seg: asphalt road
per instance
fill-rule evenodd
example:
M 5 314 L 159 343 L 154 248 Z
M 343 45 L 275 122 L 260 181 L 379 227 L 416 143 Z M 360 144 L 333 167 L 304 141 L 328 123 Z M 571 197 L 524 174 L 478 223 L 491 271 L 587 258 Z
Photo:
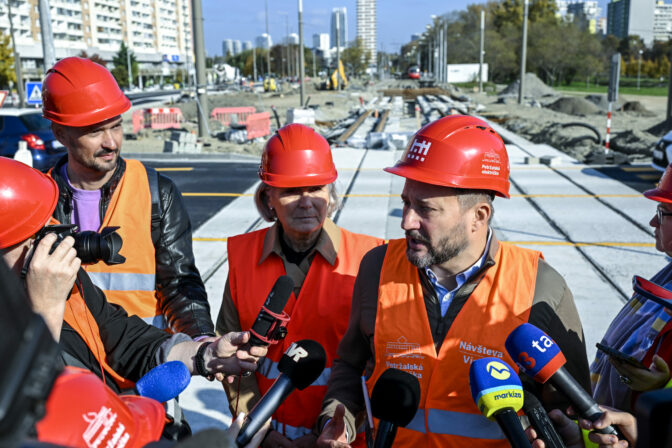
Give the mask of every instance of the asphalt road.
M 182 162 L 149 162 L 145 162 L 145 164 L 156 169 L 162 174 L 173 180 L 183 194 L 183 200 L 192 222 L 192 227 L 194 231 L 208 219 L 223 207 L 227 205 L 257 181 L 258 163 L 222 162 L 200 162 L 196 163 Z

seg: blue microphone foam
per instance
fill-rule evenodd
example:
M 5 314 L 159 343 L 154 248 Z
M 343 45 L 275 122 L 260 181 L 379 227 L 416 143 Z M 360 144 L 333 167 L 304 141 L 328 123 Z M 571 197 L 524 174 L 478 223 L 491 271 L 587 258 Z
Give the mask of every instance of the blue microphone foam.
M 538 382 L 544 383 L 561 367 L 565 364 L 566 360 L 556 343 L 547 335 L 543 331 L 531 324 L 525 323 L 516 328 L 507 338 L 505 344 L 507 350 L 509 354 L 523 371 L 534 378 Z
M 180 361 L 170 361 L 153 368 L 142 377 L 136 384 L 136 390 L 140 396 L 152 398 L 162 403 L 170 400 L 178 396 L 190 383 L 191 375 L 186 365 Z

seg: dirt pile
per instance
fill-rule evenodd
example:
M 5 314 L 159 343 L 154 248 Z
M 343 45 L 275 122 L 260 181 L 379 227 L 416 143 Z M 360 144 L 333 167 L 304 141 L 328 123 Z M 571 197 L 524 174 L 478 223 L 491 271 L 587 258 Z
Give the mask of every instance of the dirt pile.
M 614 134 L 610 140 L 610 148 L 614 150 L 628 155 L 632 159 L 638 159 L 651 157 L 651 152 L 657 142 L 657 138 L 647 132 L 635 129 L 633 129 Z
M 534 98 L 536 99 L 544 97 L 558 95 L 552 88 L 548 86 L 533 73 L 526 73 L 525 77 L 524 92 L 524 98 Z M 520 81 L 516 80 L 499 93 L 498 96 L 502 97 L 513 96 L 517 96 L 520 88 Z
M 647 109 L 638 101 L 629 101 L 622 106 L 622 110 L 634 114 L 644 117 L 653 117 L 657 115 Z
M 576 97 L 563 97 L 546 106 L 546 107 L 554 111 L 570 115 L 584 116 L 596 114 L 600 112 L 600 109 L 593 103 L 585 99 Z

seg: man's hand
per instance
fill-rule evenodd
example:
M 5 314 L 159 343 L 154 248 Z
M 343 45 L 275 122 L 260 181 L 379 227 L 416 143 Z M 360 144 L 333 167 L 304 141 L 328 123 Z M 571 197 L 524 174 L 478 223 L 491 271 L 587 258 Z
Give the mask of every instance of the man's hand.
M 553 421 L 555 429 L 565 444 L 567 448 L 583 448 L 584 446 L 582 435 L 580 429 L 576 423 L 567 417 L 564 413 L 557 409 L 555 409 L 548 413 L 550 419 Z M 525 432 L 533 448 L 545 448 L 546 446 L 534 429 L 531 425 Z
M 296 439 L 292 441 L 291 448 L 311 448 L 316 446 L 317 438 L 316 434 L 310 433 Z
M 609 360 L 622 377 L 626 385 L 631 389 L 637 391 L 645 391 L 659 389 L 663 387 L 670 380 L 670 372 L 669 367 L 665 361 L 658 355 L 654 355 L 652 362 L 648 370 L 636 367 L 609 356 Z
M 614 447 L 625 448 L 629 446 L 635 446 L 637 438 L 637 431 L 636 420 L 634 416 L 626 412 L 622 412 L 606 406 L 599 406 L 605 413 L 597 421 L 593 422 L 583 419 L 578 420 L 581 427 L 588 430 L 601 429 L 609 425 L 616 426 L 627 440 L 620 440 L 614 435 L 601 434 L 593 431 L 592 430 L 588 437 L 592 442 L 599 444 L 600 447 Z
M 26 275 L 26 287 L 28 295 L 31 301 L 33 310 L 44 318 L 55 340 L 59 341 L 63 319 L 65 304 L 73 287 L 81 262 L 73 246 L 75 240 L 71 237 L 66 237 L 56 248 L 53 253 L 49 254 L 50 249 L 57 240 L 56 234 L 50 233 L 45 236 L 36 247 Z
M 242 427 L 245 418 L 245 414 L 240 413 L 237 418 L 233 421 L 231 425 L 227 430 L 232 442 L 231 446 L 235 445 L 234 441 L 237 437 Z M 264 425 L 252 438 L 248 444 L 243 448 L 255 448 L 259 446 L 270 427 L 270 419 Z
M 249 332 L 230 332 L 212 342 L 208 347 L 205 352 L 204 358 L 206 366 L 210 372 L 214 372 L 217 380 L 222 381 L 226 379 L 227 382 L 232 383 L 237 375 L 255 371 L 257 366 L 257 361 L 262 357 L 266 355 L 268 348 L 264 346 L 251 346 L 247 344 L 250 337 Z
M 336 407 L 335 413 L 329 422 L 323 429 L 317 441 L 317 448 L 350 448 L 350 446 L 347 442 L 345 420 L 344 421 L 345 409 L 344 405 L 340 404 Z

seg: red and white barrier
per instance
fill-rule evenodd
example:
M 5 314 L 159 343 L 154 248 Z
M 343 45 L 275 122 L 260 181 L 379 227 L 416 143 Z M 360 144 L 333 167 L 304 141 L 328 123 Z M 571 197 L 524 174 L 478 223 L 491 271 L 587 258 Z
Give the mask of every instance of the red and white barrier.
M 248 116 L 246 124 L 247 132 L 247 139 L 250 140 L 255 138 L 264 137 L 270 135 L 270 112 L 262 112 L 260 113 L 256 113 Z
M 225 126 L 229 126 L 232 121 L 232 116 L 235 115 L 238 124 L 246 124 L 248 117 L 256 112 L 256 108 L 249 106 L 251 107 L 226 107 L 214 108 L 211 113 L 211 118 L 219 122 Z
M 141 129 L 149 128 L 152 129 L 160 129 L 181 128 L 184 121 L 184 118 L 180 108 L 148 108 L 134 111 L 132 116 L 133 132 L 136 133 Z

